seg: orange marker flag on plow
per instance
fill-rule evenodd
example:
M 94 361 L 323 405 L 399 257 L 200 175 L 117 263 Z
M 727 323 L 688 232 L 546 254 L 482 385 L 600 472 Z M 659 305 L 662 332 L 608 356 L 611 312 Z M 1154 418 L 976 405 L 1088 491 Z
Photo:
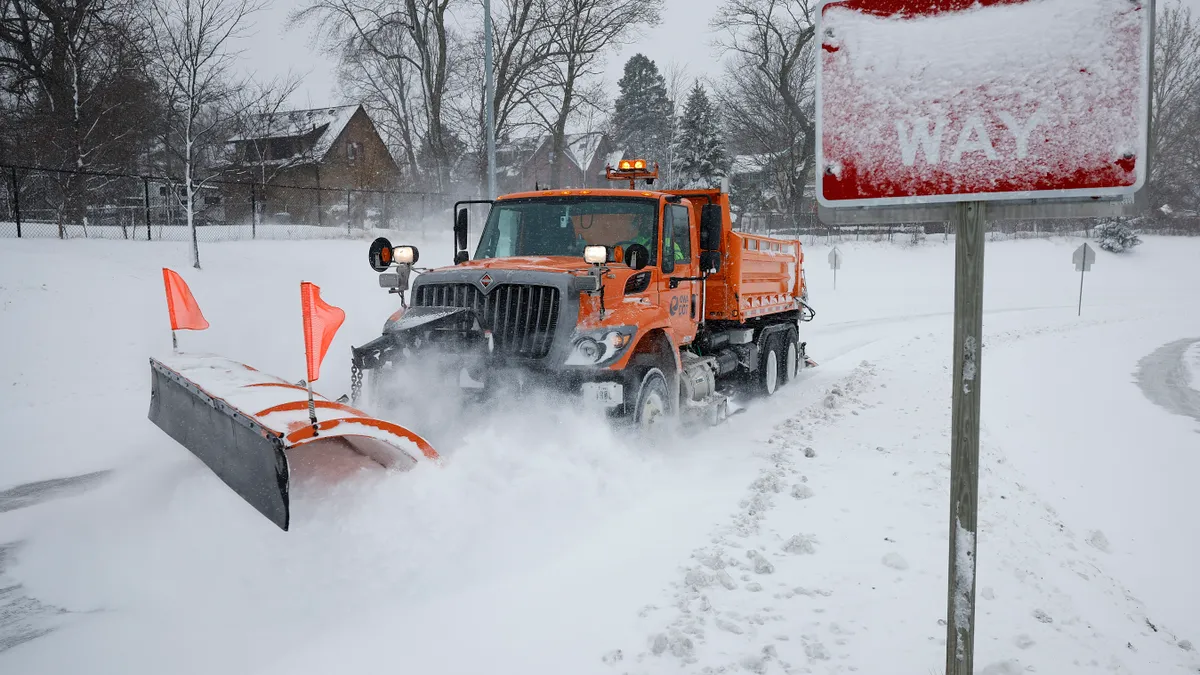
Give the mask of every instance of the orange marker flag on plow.
M 172 331 L 184 329 L 191 330 L 203 330 L 208 328 L 209 324 L 203 315 L 187 284 L 179 274 L 167 268 L 162 268 L 166 296 Z
M 319 377 L 320 367 L 336 333 L 344 321 L 345 313 L 342 309 L 325 303 L 320 297 L 320 288 L 310 282 L 301 282 L 301 291 L 304 333 L 307 361 L 308 382 L 316 381 Z

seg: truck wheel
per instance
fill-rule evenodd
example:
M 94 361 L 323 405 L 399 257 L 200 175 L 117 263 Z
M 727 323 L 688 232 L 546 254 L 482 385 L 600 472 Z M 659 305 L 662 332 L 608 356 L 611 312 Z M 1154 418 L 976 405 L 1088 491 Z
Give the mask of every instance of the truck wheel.
M 794 328 L 789 328 L 785 335 L 785 349 L 783 363 L 781 382 L 784 386 L 797 377 L 799 369 L 798 331 Z
M 778 336 L 773 335 L 768 338 L 760 355 L 757 379 L 757 387 L 760 394 L 771 396 L 776 392 L 779 384 L 781 371 L 780 364 L 780 341 Z
M 652 367 L 644 374 L 635 403 L 632 419 L 639 430 L 645 432 L 661 429 L 663 424 L 668 420 L 671 411 L 665 376 L 659 368 Z

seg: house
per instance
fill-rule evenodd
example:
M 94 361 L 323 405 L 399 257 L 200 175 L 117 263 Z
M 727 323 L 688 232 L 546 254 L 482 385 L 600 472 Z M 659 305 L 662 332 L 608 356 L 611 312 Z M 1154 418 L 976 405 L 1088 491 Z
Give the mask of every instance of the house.
M 614 144 L 608 135 L 601 132 L 566 134 L 561 176 L 557 185 L 552 185 L 551 172 L 553 149 L 553 137 L 547 133 L 539 136 L 515 138 L 497 149 L 497 188 L 502 193 L 527 191 L 545 187 L 594 188 L 609 187 L 604 171 L 607 164 L 615 165 L 625 155 Z
M 228 162 L 223 171 L 232 179 L 223 186 L 225 211 L 229 223 L 250 222 L 251 205 L 257 209 L 258 222 L 296 222 L 315 225 L 363 225 L 368 214 L 378 215 L 381 207 L 386 221 L 387 200 L 381 195 L 355 191 L 397 189 L 401 171 L 362 104 L 305 110 L 297 110 L 259 115 L 250 119 L 243 131 L 227 140 Z

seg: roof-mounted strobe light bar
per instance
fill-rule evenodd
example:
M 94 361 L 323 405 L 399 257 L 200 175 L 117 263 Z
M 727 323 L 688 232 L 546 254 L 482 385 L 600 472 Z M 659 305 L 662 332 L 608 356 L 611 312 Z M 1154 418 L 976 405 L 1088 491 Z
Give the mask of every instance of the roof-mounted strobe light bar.
M 643 159 L 626 159 L 618 161 L 618 166 L 615 170 L 611 165 L 606 166 L 606 179 L 615 181 L 629 180 L 629 189 L 636 189 L 635 185 L 637 180 L 645 180 L 647 185 L 651 185 L 658 178 L 659 172 L 658 163 L 654 164 L 653 170 L 648 169 L 648 162 Z

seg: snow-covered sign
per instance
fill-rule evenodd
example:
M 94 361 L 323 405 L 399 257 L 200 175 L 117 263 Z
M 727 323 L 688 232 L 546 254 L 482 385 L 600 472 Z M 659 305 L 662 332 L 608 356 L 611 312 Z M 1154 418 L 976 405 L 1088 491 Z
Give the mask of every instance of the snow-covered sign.
M 842 264 L 843 256 L 840 250 L 835 246 L 830 252 L 828 258 L 831 268 L 833 271 L 833 288 L 836 289 L 837 271 L 841 268 Z
M 1086 242 L 1073 252 L 1073 261 L 1076 271 L 1080 271 L 1081 277 L 1077 315 L 1081 316 L 1082 308 L 1082 301 L 1084 282 L 1084 273 L 1090 271 L 1095 261 L 1095 251 Z
M 821 207 L 872 207 L 969 201 L 1116 198 L 1135 194 L 1146 181 L 1152 0 L 821 0 L 818 11 L 819 62 L 816 85 L 817 194 Z
M 836 271 L 840 269 L 842 265 L 843 255 L 837 247 L 834 247 L 830 252 L 828 258 L 831 268 Z
M 1073 262 L 1076 271 L 1085 272 L 1090 270 L 1095 261 L 1095 251 L 1086 242 L 1074 251 L 1073 256 Z

